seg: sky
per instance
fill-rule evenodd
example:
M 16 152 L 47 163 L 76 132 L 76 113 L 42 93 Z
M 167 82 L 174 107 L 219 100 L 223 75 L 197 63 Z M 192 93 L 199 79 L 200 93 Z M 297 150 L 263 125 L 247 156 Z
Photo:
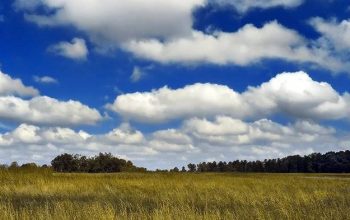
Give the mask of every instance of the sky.
M 56 156 L 63 153 L 81 154 L 91 156 L 101 152 L 109 152 L 149 169 L 181 167 L 191 162 L 213 161 L 254 160 L 350 149 L 350 3 L 346 0 L 131 0 L 8 0 L 0 2 L 0 164 L 9 162 L 48 164 Z

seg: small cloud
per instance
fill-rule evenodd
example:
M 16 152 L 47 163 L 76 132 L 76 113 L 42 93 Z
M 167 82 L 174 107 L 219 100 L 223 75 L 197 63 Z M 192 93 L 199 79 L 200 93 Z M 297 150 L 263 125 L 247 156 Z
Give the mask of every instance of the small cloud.
M 68 58 L 78 60 L 86 60 L 89 52 L 84 39 L 79 38 L 75 38 L 70 42 L 60 42 L 54 45 L 49 46 L 47 50 L 52 53 Z
M 118 86 L 114 86 L 113 89 L 113 91 L 117 93 L 118 94 L 124 94 L 123 90 L 121 90 Z
M 5 20 L 5 19 L 4 15 L 1 15 L 0 13 L 0 22 L 4 22 Z
M 142 68 L 137 66 L 136 65 L 133 69 L 132 73 L 130 77 L 130 80 L 133 82 L 137 82 L 139 81 L 146 76 L 146 74 L 145 70 L 149 70 L 153 68 L 153 66 L 149 66 Z
M 141 68 L 136 66 L 133 69 L 133 71 L 130 77 L 130 80 L 133 82 L 137 82 L 141 80 L 141 79 L 144 75 L 144 74 Z
M 34 81 L 38 83 L 45 84 L 58 84 L 58 81 L 55 79 L 49 76 L 41 76 L 43 77 L 37 76 L 33 76 Z

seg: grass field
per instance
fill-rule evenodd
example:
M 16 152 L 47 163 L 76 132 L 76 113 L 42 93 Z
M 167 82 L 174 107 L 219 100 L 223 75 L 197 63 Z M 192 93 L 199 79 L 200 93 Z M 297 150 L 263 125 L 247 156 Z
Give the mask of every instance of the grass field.
M 60 174 L 44 172 L 0 171 L 0 219 L 7 219 L 211 219 L 350 219 L 350 175 L 315 174 L 207 174 L 187 173 L 130 173 L 108 174 Z

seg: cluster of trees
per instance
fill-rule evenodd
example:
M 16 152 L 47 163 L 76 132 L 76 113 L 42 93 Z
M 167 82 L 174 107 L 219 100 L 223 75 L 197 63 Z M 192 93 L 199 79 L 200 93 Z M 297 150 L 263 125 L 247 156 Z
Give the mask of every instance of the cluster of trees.
M 324 154 L 314 153 L 303 157 L 298 155 L 290 156 L 284 158 L 272 159 L 261 161 L 254 161 L 238 160 L 231 162 L 203 162 L 196 165 L 191 163 L 187 165 L 189 172 L 261 172 L 284 173 L 295 173 L 299 172 L 304 173 L 350 173 L 350 150 L 346 151 L 334 152 L 329 152 Z M 179 171 L 178 167 L 171 170 L 172 171 Z
M 147 169 L 134 166 L 132 162 L 122 159 L 115 157 L 110 153 L 101 153 L 98 155 L 93 157 L 89 157 L 78 155 L 74 155 L 65 153 L 65 154 L 60 155 L 53 159 L 51 163 L 52 169 L 57 172 L 75 172 L 98 173 L 109 173 L 127 171 L 136 171 L 143 172 Z

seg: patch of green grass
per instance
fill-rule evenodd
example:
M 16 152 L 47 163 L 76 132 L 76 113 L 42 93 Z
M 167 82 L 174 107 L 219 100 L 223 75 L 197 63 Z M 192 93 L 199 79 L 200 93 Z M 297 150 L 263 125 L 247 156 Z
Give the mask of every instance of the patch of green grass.
M 61 174 L 46 172 L 32 172 L 0 171 L 0 218 L 5 219 L 211 219 L 349 219 L 350 207 L 350 175 L 310 174 L 266 174 L 210 173 L 131 173 L 105 174 Z

